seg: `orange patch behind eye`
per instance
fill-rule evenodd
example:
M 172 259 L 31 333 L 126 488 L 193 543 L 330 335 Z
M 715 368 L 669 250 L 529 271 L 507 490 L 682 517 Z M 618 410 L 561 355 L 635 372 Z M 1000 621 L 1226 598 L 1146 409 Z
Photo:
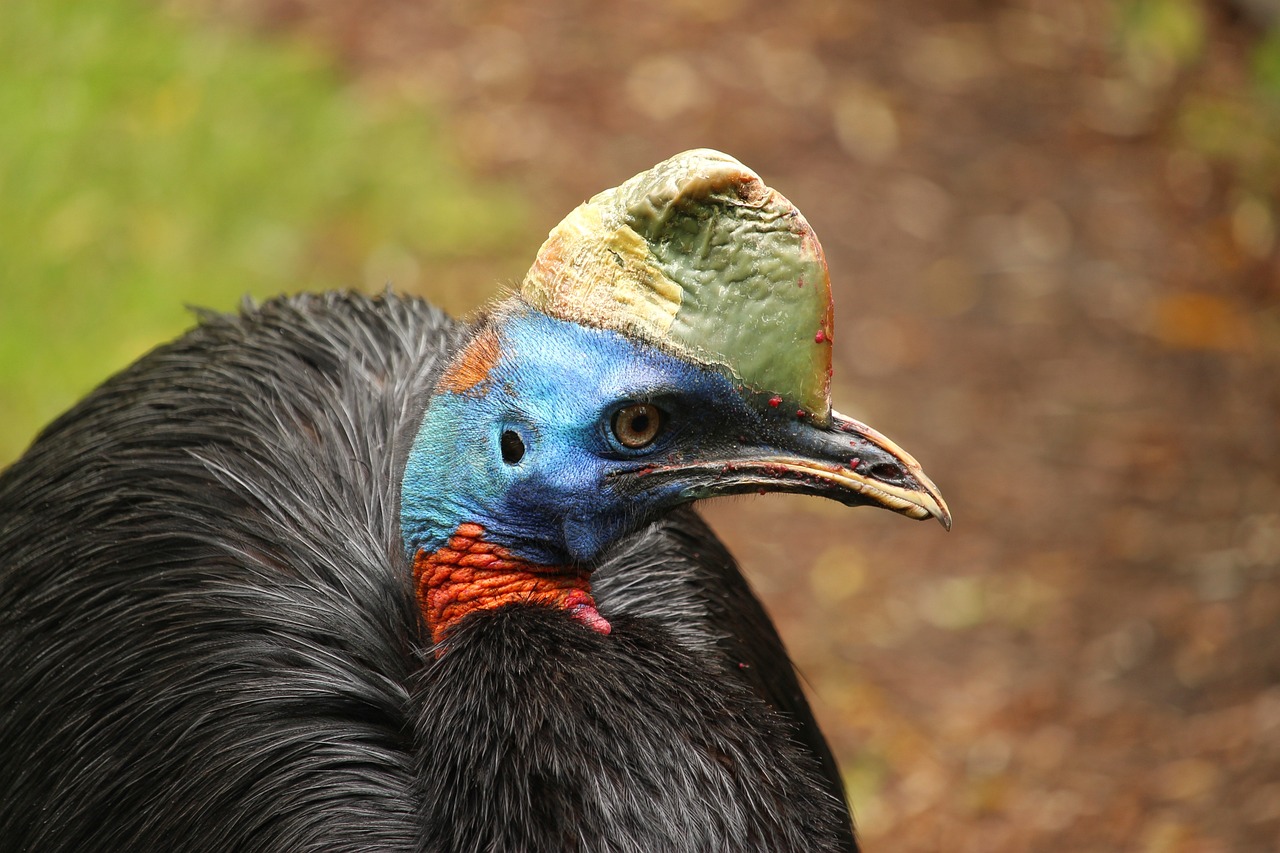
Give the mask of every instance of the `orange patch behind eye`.
M 441 377 L 436 388 L 436 392 L 449 392 L 457 394 L 473 393 L 474 389 L 486 382 L 489 374 L 500 358 L 500 342 L 497 334 L 491 327 L 480 332 L 463 350 Z M 483 389 L 476 393 L 483 395 Z

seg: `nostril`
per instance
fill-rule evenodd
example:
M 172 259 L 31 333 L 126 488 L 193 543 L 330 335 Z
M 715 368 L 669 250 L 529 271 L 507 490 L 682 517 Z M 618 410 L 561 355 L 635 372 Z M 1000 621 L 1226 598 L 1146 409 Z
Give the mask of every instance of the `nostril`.
M 901 467 L 895 464 L 887 462 L 880 462 L 870 467 L 866 472 L 872 477 L 879 480 L 889 482 L 899 482 L 905 477 L 905 473 Z

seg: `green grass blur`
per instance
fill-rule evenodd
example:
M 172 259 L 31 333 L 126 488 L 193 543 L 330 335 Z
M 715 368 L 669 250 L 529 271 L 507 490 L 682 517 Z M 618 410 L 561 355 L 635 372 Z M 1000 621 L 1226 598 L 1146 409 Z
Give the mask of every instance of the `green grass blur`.
M 320 55 L 301 44 L 269 42 L 202 22 L 180 20 L 151 4 L 129 0 L 15 0 L 0 5 L 0 467 L 18 455 L 38 429 L 106 376 L 193 323 L 188 304 L 232 310 L 242 296 L 339 287 L 379 287 L 389 278 L 415 278 L 418 267 L 499 252 L 525 234 L 523 208 L 510 192 L 477 186 L 450 163 L 448 147 L 424 108 L 406 100 L 351 91 Z

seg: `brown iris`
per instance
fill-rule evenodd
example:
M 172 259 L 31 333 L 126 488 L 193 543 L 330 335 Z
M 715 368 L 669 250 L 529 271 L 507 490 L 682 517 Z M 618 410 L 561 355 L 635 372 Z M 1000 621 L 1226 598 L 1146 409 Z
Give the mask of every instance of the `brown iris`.
M 661 427 L 661 412 L 656 406 L 646 403 L 635 403 L 622 408 L 614 415 L 612 426 L 614 435 L 623 446 L 633 450 L 642 449 L 653 442 Z

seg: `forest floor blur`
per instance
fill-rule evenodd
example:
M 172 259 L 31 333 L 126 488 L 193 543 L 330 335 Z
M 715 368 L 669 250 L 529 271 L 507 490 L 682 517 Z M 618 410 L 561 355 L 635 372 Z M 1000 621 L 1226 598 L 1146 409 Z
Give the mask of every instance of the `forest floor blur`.
M 952 534 L 888 515 L 772 496 L 706 507 L 774 614 L 813 693 L 815 708 L 842 762 L 868 851 L 1270 851 L 1280 846 L 1280 268 L 1277 233 L 1280 52 L 1259 23 L 1225 2 L 1015 2 L 683 0 L 650 3 L 280 0 L 188 0 L 186 9 L 306 38 L 337 54 L 359 87 L 400 92 L 446 114 L 444 133 L 471 170 L 518 186 L 541 233 L 586 197 L 684 148 L 714 146 L 738 157 L 799 205 L 824 243 L 836 293 L 836 407 L 883 430 L 916 455 L 946 495 L 956 518 Z M 425 269 L 409 285 L 430 296 L 521 274 L 505 260 Z

